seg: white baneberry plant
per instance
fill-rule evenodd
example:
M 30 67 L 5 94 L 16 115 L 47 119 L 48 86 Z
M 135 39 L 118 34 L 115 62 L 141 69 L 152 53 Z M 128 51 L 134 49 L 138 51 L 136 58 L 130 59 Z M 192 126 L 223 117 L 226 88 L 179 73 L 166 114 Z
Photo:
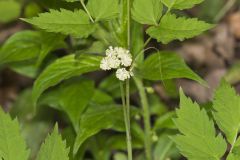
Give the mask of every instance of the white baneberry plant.
M 188 9 L 204 1 L 202 0 L 61 0 L 57 1 L 51 0 L 44 0 L 35 4 L 38 9 L 39 14 L 30 18 L 26 16 L 20 20 L 27 22 L 26 28 L 30 27 L 27 23 L 33 25 L 33 29 L 24 30 L 13 35 L 2 45 L 0 52 L 0 64 L 1 68 L 7 67 L 20 74 L 34 79 L 34 85 L 23 91 L 18 102 L 10 113 L 14 116 L 18 116 L 25 135 L 42 135 L 45 128 L 51 128 L 51 124 L 56 122 L 55 113 L 59 116 L 62 135 L 66 140 L 66 144 L 57 133 L 57 127 L 47 139 L 40 149 L 37 159 L 50 160 L 71 159 L 76 160 L 85 159 L 108 160 L 112 157 L 117 158 L 126 155 L 120 151 L 127 151 L 127 160 L 138 159 L 151 160 L 155 159 L 162 160 L 168 157 L 179 157 L 172 140 L 168 138 L 170 133 L 166 128 L 176 130 L 170 121 L 175 114 L 168 111 L 156 98 L 147 85 L 154 81 L 167 81 L 178 78 L 187 78 L 198 82 L 202 85 L 206 85 L 205 81 L 192 71 L 178 55 L 170 51 L 160 51 L 155 48 L 146 48 L 152 39 L 156 39 L 159 43 L 166 44 L 174 40 L 182 40 L 194 37 L 214 26 L 198 19 L 184 17 L 174 14 L 173 10 L 181 10 Z M 31 138 L 27 137 L 28 147 L 26 146 L 19 133 L 19 127 L 16 121 L 11 119 L 0 110 L 0 159 L 9 160 L 24 160 L 36 157 L 40 142 L 33 146 Z M 173 138 L 184 155 L 190 159 L 194 159 L 188 153 L 185 146 L 182 147 L 182 143 Z M 100 78 L 100 84 L 93 80 L 94 75 L 99 80 L 98 74 L 87 74 L 96 71 L 108 76 Z M 139 92 L 139 100 L 133 104 L 130 99 L 134 92 Z M 143 55 L 146 50 L 150 51 L 155 51 L 147 56 Z M 144 150 L 141 155 L 134 150 Z M 28 130 L 34 130 L 34 134 L 30 134 Z M 148 39 L 143 39 L 146 32 Z M 22 101 L 30 103 L 25 106 Z M 35 128 L 44 127 L 40 131 Z M 222 152 L 215 157 L 221 157 Z M 21 7 L 28 6 L 29 2 Z M 47 119 L 52 120 L 46 124 Z M 31 148 L 31 155 L 29 150 L 25 148 Z M 142 118 L 144 126 L 141 125 Z M 120 98 L 122 103 L 118 103 Z M 147 27 L 146 31 L 142 29 Z M 114 130 L 114 133 L 108 130 Z M 14 134 L 5 134 L 9 132 Z M 192 140 L 187 138 L 188 142 Z
M 112 47 L 108 47 L 110 48 L 106 50 L 106 57 L 104 57 L 101 61 L 100 67 L 102 70 L 106 70 L 117 69 L 116 74 L 116 76 L 119 80 L 124 81 L 131 78 L 132 75 L 133 77 L 133 73 L 131 70 L 127 70 L 126 67 L 130 67 L 132 63 L 132 55 L 131 55 L 129 50 L 119 47 L 114 48 Z

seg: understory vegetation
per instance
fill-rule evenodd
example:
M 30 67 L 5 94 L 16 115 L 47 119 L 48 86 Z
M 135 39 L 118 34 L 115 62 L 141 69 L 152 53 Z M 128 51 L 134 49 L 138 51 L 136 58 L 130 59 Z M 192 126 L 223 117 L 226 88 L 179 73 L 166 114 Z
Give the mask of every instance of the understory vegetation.
M 239 2 L 235 0 L 223 1 L 211 0 L 59 0 L 0 0 L 0 105 L 0 160 L 7 160 L 118 160 L 178 160 L 182 159 L 197 160 L 240 160 L 240 140 L 238 136 L 240 127 L 240 100 L 238 85 L 240 81 L 239 54 L 237 45 L 240 38 L 240 23 Z M 17 84 L 16 95 L 10 103 L 2 103 L 1 97 L 8 96 L 4 91 L 8 83 Z M 224 73 L 216 72 L 217 80 L 211 82 L 211 76 L 205 76 L 208 70 L 214 71 L 219 66 L 225 69 Z M 224 17 L 228 14 L 237 11 L 238 15 L 227 19 L 230 27 L 226 33 Z M 2 73 L 9 73 L 16 75 L 9 78 Z M 1 34 L 1 26 L 5 34 Z M 16 27 L 8 30 L 10 26 Z M 229 35 L 235 38 L 230 39 Z

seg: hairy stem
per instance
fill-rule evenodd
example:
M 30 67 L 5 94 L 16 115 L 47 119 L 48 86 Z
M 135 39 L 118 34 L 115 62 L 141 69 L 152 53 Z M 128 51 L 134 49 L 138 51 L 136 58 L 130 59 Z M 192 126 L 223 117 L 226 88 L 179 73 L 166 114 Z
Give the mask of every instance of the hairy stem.
M 144 138 L 145 144 L 145 150 L 146 158 L 147 160 L 151 160 L 152 159 L 151 150 L 152 143 L 151 134 L 151 128 L 150 115 L 149 106 L 146 93 L 144 87 L 143 83 L 141 79 L 135 77 L 134 79 L 137 87 L 138 88 L 141 101 L 141 103 L 143 110 L 143 115 L 145 131 L 145 140 Z
M 81 3 L 83 7 L 86 12 L 92 23 L 94 23 L 94 21 L 91 15 L 86 6 L 84 2 L 84 0 L 80 0 Z
M 131 137 L 130 116 L 130 103 L 128 98 L 126 97 L 129 97 L 129 80 L 127 80 L 126 85 L 126 94 L 125 96 L 124 86 L 122 82 L 120 82 L 120 86 L 122 101 L 123 107 L 124 119 L 126 131 L 126 136 L 128 155 L 128 160 L 132 160 L 132 146 Z

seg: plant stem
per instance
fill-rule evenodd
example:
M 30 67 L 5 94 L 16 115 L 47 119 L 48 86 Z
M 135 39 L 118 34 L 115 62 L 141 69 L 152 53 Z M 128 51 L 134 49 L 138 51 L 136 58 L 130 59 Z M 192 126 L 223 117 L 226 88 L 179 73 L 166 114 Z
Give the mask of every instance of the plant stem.
M 136 77 L 134 79 L 137 87 L 139 91 L 141 102 L 141 103 L 143 110 L 143 115 L 145 131 L 145 140 L 144 138 L 145 144 L 145 150 L 146 158 L 147 160 L 151 160 L 152 159 L 151 150 L 152 143 L 151 134 L 151 126 L 150 115 L 149 106 L 146 93 L 144 87 L 142 80 Z
M 127 40 L 128 44 L 127 42 L 129 51 L 131 48 L 131 7 L 130 9 L 131 4 L 130 0 L 127 0 L 127 10 L 128 14 L 127 12 L 128 18 L 128 34 L 127 38 L 128 38 Z
M 124 86 L 122 82 L 120 82 L 120 86 L 122 101 L 123 107 L 124 119 L 126 131 L 126 135 L 128 155 L 128 160 L 132 160 L 132 148 L 131 137 L 130 116 L 130 102 L 128 96 L 129 98 L 129 80 L 127 80 L 126 83 L 126 95 L 125 97 Z
M 236 0 L 229 0 L 226 4 L 219 12 L 214 19 L 215 22 L 217 22 L 222 19 L 222 18 L 233 6 L 236 2 Z
M 94 23 L 94 21 L 91 15 L 86 6 L 84 2 L 84 0 L 80 0 L 81 3 L 83 7 L 86 12 L 92 23 Z

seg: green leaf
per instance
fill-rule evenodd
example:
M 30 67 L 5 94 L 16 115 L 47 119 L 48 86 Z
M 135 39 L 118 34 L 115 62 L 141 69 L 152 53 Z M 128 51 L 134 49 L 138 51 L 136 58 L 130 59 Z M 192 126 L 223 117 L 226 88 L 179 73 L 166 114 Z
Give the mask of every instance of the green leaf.
M 75 82 L 71 81 L 68 82 L 61 85 L 58 91 L 59 94 L 58 99 L 59 102 L 62 109 L 67 113 L 73 124 L 73 125 L 77 131 L 78 130 L 80 118 L 82 113 L 86 110 L 87 105 L 93 96 L 94 94 L 94 82 L 89 80 L 76 80 Z
M 178 40 L 183 41 L 184 39 L 191 38 L 198 35 L 207 30 L 212 28 L 214 25 L 206 23 L 207 22 L 197 20 L 196 18 L 189 18 L 181 17 L 177 18 L 176 15 L 172 14 L 168 14 L 164 16 L 163 17 L 159 25 L 160 26 L 153 26 L 147 29 L 147 34 L 156 39 L 164 44 L 166 44 L 174 40 Z
M 3 46 L 0 51 L 0 64 L 25 60 L 37 57 L 39 55 L 41 48 L 41 43 L 40 38 L 41 36 L 39 32 L 29 31 L 23 31 L 15 34 L 8 39 Z
M 95 21 L 105 20 L 109 20 L 117 17 L 119 13 L 119 4 L 118 0 L 89 0 L 87 6 L 88 9 L 92 17 L 93 16 L 95 19 Z
M 127 155 L 123 153 L 119 152 L 118 152 L 114 154 L 114 160 L 127 160 Z
M 216 91 L 214 96 L 213 107 L 215 111 L 213 112 L 214 118 L 219 127 L 225 134 L 230 144 L 234 145 L 235 142 L 240 128 L 240 116 L 239 118 L 240 112 L 240 96 L 237 95 L 234 89 L 227 82 L 223 81 L 222 81 L 220 86 L 219 87 Z
M 49 52 L 55 49 L 60 46 L 64 46 L 64 36 L 57 34 L 48 33 L 32 31 L 22 31 L 15 34 L 8 39 L 3 46 L 0 51 L 0 62 L 1 64 L 13 62 L 17 62 L 21 61 L 30 60 L 34 58 L 39 57 L 39 65 Z
M 28 159 L 35 159 L 42 143 L 47 136 L 47 135 L 52 129 L 52 124 L 47 121 L 38 121 L 33 120 L 26 122 L 22 123 L 22 133 L 25 138 L 27 145 L 31 150 L 31 153 Z
M 79 131 L 77 134 L 77 136 L 74 147 L 74 154 L 76 154 L 78 150 L 84 141 L 88 138 L 94 135 L 104 129 L 117 128 L 124 128 L 122 107 L 120 106 L 113 105 L 110 105 L 106 106 L 90 106 L 88 110 L 82 117 L 80 122 L 80 126 Z
M 191 8 L 195 5 L 198 4 L 202 3 L 205 0 L 161 0 L 163 4 L 167 6 L 170 9 L 168 10 L 173 9 L 177 9 L 181 10 Z
M 29 155 L 29 151 L 26 149 L 27 147 L 23 138 L 20 133 L 20 128 L 17 119 L 12 120 L 9 115 L 4 113 L 1 106 L 0 107 L 0 159 L 9 160 L 27 160 Z
M 232 153 L 230 153 L 227 158 L 227 160 L 239 160 L 240 159 L 240 155 L 236 155 Z
M 153 129 L 156 130 L 167 128 L 174 129 L 176 128 L 172 121 L 172 119 L 175 115 L 175 112 L 167 112 L 166 114 L 162 115 L 157 118 L 155 123 Z
M 32 91 L 31 89 L 27 89 L 22 91 L 21 92 L 16 99 L 11 107 L 10 114 L 14 117 L 18 117 L 19 122 L 22 123 L 26 122 L 30 120 L 32 120 L 35 115 L 34 110 L 35 112 L 34 107 L 32 101 L 32 96 L 31 98 Z
M 134 0 L 133 4 L 132 15 L 134 20 L 142 24 L 157 25 L 158 25 L 160 19 L 162 15 L 163 7 L 162 2 L 161 4 L 160 0 Z
M 169 153 L 172 149 L 173 147 L 174 149 L 174 144 L 172 140 L 166 135 L 161 135 L 163 136 L 160 136 L 158 141 L 154 149 L 154 160 L 166 160 L 168 158 L 169 154 Z
M 132 21 L 131 26 L 131 31 L 132 29 L 131 36 L 135 38 L 133 39 L 135 40 L 131 41 L 131 53 L 133 56 L 134 58 L 136 55 L 135 63 L 137 64 L 142 63 L 142 62 L 144 59 L 144 54 L 139 54 L 137 53 L 141 52 L 144 47 L 144 32 L 143 25 L 140 24 L 136 22 Z
M 37 79 L 34 84 L 33 91 L 33 101 L 35 105 L 40 95 L 47 89 L 52 86 L 56 85 L 62 81 L 69 78 L 93 71 L 95 71 L 99 69 L 100 62 L 102 58 L 102 57 L 99 56 L 82 54 L 77 60 L 74 55 L 69 55 L 57 60 L 47 67 L 41 74 Z
M 203 108 L 202 111 L 197 103 L 193 103 L 190 99 L 185 96 L 182 90 L 180 92 L 180 109 L 176 110 L 177 117 L 174 121 L 177 127 L 181 133 L 176 136 L 172 137 L 172 138 L 183 155 L 189 159 L 200 160 L 206 159 L 207 160 L 219 160 L 224 154 L 227 148 L 227 144 L 221 135 L 216 136 L 216 132 L 215 130 L 213 121 L 209 119 L 208 115 Z
M 11 21 L 17 19 L 20 14 L 21 10 L 21 6 L 19 2 L 12 0 L 1 0 L 0 3 L 0 23 L 6 23 Z
M 76 2 L 80 0 L 78 0 L 64 0 L 67 2 Z
M 148 57 L 140 67 L 139 65 L 139 71 L 136 73 L 143 78 L 150 80 L 164 80 L 178 78 L 186 78 L 194 80 L 200 83 L 201 84 L 206 85 L 206 82 L 203 80 L 187 66 L 181 57 L 174 53 L 170 52 L 160 52 L 153 54 Z
M 98 90 L 96 89 L 94 94 L 91 100 L 91 102 L 98 104 L 112 104 L 114 101 L 112 97 L 106 93 L 100 90 Z
M 42 32 L 41 35 L 41 50 L 39 54 L 37 62 L 37 66 L 39 66 L 48 54 L 51 51 L 57 48 L 61 47 L 65 47 L 66 43 L 65 45 L 64 38 L 66 37 L 60 34 L 50 33 Z
M 63 111 L 67 114 L 72 123 L 73 128 L 74 127 L 75 131 L 78 131 L 80 118 L 83 112 L 86 110 L 88 103 L 92 102 L 93 97 L 95 93 L 94 82 L 90 80 L 77 78 L 73 78 L 73 79 L 68 80 L 61 84 L 58 87 L 51 90 L 42 95 L 39 101 L 39 105 L 43 105 L 46 104 L 52 107 L 53 108 Z M 103 97 L 98 97 L 101 98 Z
M 12 63 L 8 65 L 10 69 L 21 75 L 32 78 L 35 78 L 36 77 L 38 73 L 38 69 L 39 69 L 37 65 L 36 67 L 36 59 L 30 59 L 32 60 L 21 61 L 14 63 Z
M 240 67 L 240 61 L 238 61 L 232 66 L 230 67 L 232 68 L 229 68 L 225 76 L 223 77 L 227 80 L 226 81 L 232 84 L 236 84 L 236 83 L 240 82 L 240 73 L 239 75 Z
M 47 31 L 50 32 L 62 33 L 66 35 L 72 35 L 78 37 L 87 37 L 94 31 L 95 27 L 92 23 L 91 25 L 87 15 L 83 10 L 69 11 L 71 10 L 60 9 L 60 11 L 51 9 L 49 12 L 40 14 L 38 15 L 40 16 L 29 19 L 21 19 L 23 20 L 38 27 Z
M 66 145 L 66 142 L 62 140 L 61 136 L 58 133 L 58 128 L 57 125 L 54 129 L 53 133 L 47 137 L 44 143 L 41 147 L 39 153 L 37 157 L 37 160 L 69 160 L 68 156 L 69 152 L 69 150 Z

